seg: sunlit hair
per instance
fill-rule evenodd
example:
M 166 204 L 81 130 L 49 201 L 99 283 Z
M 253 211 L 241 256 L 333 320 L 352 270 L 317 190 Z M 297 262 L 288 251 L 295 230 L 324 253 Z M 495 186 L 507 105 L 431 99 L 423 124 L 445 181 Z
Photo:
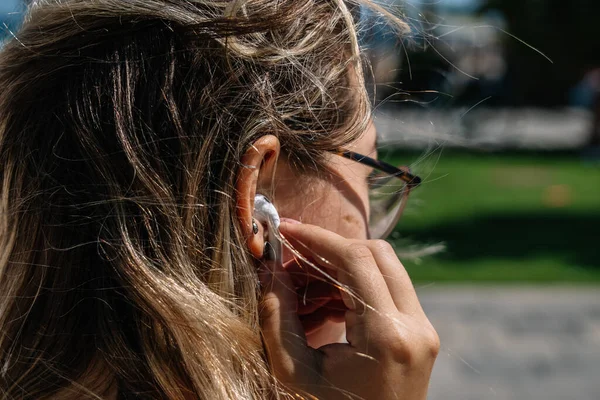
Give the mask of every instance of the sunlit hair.
M 368 124 L 371 109 L 364 89 L 354 12 L 358 5 L 336 0 L 185 1 L 181 0 L 38 0 L 27 15 L 23 27 L 0 51 L 0 174 L 2 181 L 0 204 L 0 399 L 90 398 L 253 399 L 287 397 L 286 389 L 277 384 L 266 363 L 257 316 L 258 300 L 255 265 L 248 251 L 236 216 L 234 182 L 242 154 L 260 136 L 273 133 L 280 139 L 283 154 L 297 170 L 319 171 L 325 152 L 337 149 L 360 136 Z

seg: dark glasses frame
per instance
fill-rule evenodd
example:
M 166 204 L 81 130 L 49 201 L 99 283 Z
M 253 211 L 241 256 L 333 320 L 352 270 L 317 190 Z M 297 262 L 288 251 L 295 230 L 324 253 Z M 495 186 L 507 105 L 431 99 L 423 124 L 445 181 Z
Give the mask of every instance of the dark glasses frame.
M 383 225 L 379 224 L 369 228 L 369 234 L 370 238 L 379 239 L 386 239 L 395 228 L 398 223 L 406 205 L 406 201 L 411 191 L 421 184 L 421 178 L 411 173 L 408 167 L 397 167 L 379 160 L 366 156 L 362 154 L 347 150 L 339 150 L 336 154 L 345 158 L 373 168 L 373 169 L 386 174 L 391 178 L 396 178 L 401 180 L 405 185 L 405 190 L 399 193 L 401 197 L 397 198 L 400 202 L 398 207 L 388 222 Z
M 414 189 L 420 185 L 422 181 L 420 177 L 412 174 L 408 168 L 404 170 L 387 163 L 352 151 L 344 150 L 340 150 L 335 153 L 343 157 L 373 168 L 386 173 L 405 182 L 410 190 Z

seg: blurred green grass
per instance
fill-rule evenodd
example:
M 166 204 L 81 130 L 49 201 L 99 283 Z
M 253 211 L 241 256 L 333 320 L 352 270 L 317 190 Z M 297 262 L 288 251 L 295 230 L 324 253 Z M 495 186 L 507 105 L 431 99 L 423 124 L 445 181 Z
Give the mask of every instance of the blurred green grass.
M 430 245 L 445 244 L 445 250 L 436 254 L 415 259 L 401 257 L 414 282 L 419 283 L 451 281 L 504 282 L 600 282 L 600 164 L 587 162 L 575 153 L 498 153 L 438 152 L 429 154 L 392 151 L 387 151 L 380 158 L 398 165 L 409 165 L 424 179 L 424 183 L 412 193 L 405 213 L 390 240 L 402 255 Z

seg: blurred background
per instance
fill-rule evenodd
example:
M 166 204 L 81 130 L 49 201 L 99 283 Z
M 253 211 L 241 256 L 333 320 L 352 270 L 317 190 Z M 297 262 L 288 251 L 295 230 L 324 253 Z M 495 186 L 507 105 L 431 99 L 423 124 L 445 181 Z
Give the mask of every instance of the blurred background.
M 447 250 L 410 269 L 416 281 L 467 281 L 591 282 L 600 280 L 599 240 L 600 236 L 600 33 L 596 20 L 600 14 L 600 2 L 589 0 L 560 1 L 544 0 L 431 0 L 427 2 L 401 1 L 397 3 L 413 31 L 403 42 L 375 16 L 365 15 L 369 28 L 362 38 L 370 52 L 376 84 L 376 122 L 382 145 L 381 157 L 393 163 L 409 165 L 424 178 L 424 184 L 413 193 L 406 215 L 399 225 L 394 240 L 402 250 L 412 241 L 417 244 L 444 244 Z
M 373 95 L 377 102 L 375 121 L 381 141 L 380 157 L 396 165 L 409 165 L 425 182 L 412 193 L 405 214 L 391 238 L 413 280 L 427 314 L 440 335 L 442 346 L 432 379 L 429 399 L 545 399 L 600 399 L 600 131 L 600 2 L 594 0 L 430 0 L 392 2 L 412 28 L 407 38 L 399 41 L 393 31 L 373 15 L 363 15 L 367 28 L 362 41 L 369 50 L 376 89 Z
M 402 13 L 413 31 L 401 41 L 378 17 L 363 12 L 362 42 L 369 54 L 376 86 L 376 122 L 381 144 L 381 158 L 397 165 L 408 165 L 425 180 L 413 193 L 406 211 L 392 238 L 417 288 L 422 304 L 441 337 L 442 349 L 434 371 L 429 398 L 433 400 L 506 399 L 525 400 L 600 399 L 600 147 L 600 3 L 596 0 L 465 0 L 387 1 L 388 5 Z M 0 37 L 8 38 L 17 30 L 25 1 L 0 0 Z

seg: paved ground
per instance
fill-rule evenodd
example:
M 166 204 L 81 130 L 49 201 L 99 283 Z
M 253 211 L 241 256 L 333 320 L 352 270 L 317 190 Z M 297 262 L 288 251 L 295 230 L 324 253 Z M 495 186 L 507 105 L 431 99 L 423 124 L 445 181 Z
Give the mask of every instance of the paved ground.
M 433 374 L 429 400 L 600 400 L 600 287 L 544 287 L 452 286 L 432 285 L 417 287 L 423 307 L 440 335 L 442 346 Z

